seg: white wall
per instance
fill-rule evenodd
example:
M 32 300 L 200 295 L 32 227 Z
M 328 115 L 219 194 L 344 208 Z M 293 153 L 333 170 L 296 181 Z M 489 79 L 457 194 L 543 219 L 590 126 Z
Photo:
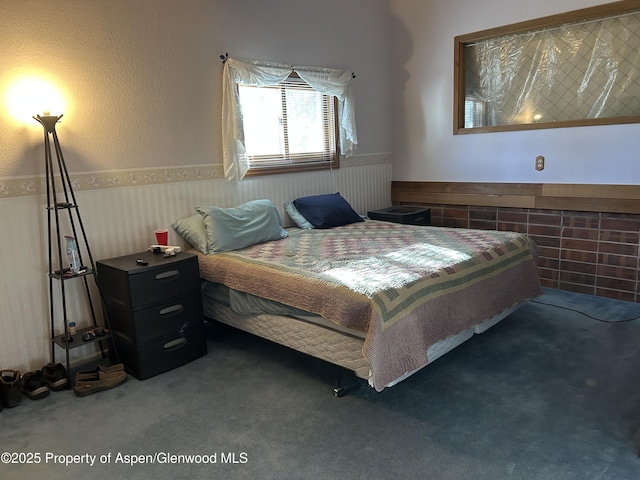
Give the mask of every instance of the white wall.
M 392 49 L 391 54 L 394 181 L 458 181 L 477 182 L 635 184 L 640 183 L 640 163 L 637 158 L 640 147 L 640 124 L 585 127 L 453 136 L 453 53 L 455 36 L 545 16 L 607 3 L 596 0 L 540 0 L 533 2 L 514 2 L 510 0 L 486 0 L 479 2 L 472 0 L 390 0 Z M 534 160 L 538 154 L 546 157 L 545 169 L 539 172 L 534 169 Z
M 256 59 L 340 68 L 355 71 L 356 115 L 360 154 L 390 152 L 388 49 L 388 0 L 325 0 L 321 2 L 291 0 L 111 0 L 34 0 L 3 2 L 0 18 L 0 107 L 3 111 L 0 133 L 0 177 L 42 174 L 39 152 L 43 129 L 30 117 L 39 111 L 27 112 L 20 121 L 6 114 L 6 95 L 16 80 L 35 75 L 51 81 L 61 91 L 66 105 L 58 133 L 64 141 L 66 160 L 72 172 L 185 165 L 208 165 L 220 162 L 221 54 L 227 53 L 241 59 Z
M 95 259 L 142 251 L 153 242 L 153 228 L 168 227 L 174 219 L 193 213 L 197 204 L 229 206 L 254 198 L 270 198 L 278 204 L 301 195 L 339 191 L 362 213 L 390 204 L 391 144 L 388 59 L 389 41 L 387 0 L 326 0 L 322 2 L 293 0 L 31 0 L 2 2 L 0 18 L 0 232 L 0 328 L 0 367 L 26 371 L 42 367 L 49 359 L 45 208 L 43 189 L 43 128 L 30 117 L 42 110 L 26 111 L 22 118 L 12 117 L 8 95 L 17 79 L 33 76 L 49 80 L 60 90 L 65 103 L 64 116 L 57 129 L 67 165 L 78 185 L 76 193 Z M 270 176 L 232 184 L 220 178 L 220 103 L 222 65 L 219 55 L 227 52 L 236 57 L 343 68 L 355 71 L 356 116 L 359 142 L 357 157 L 349 159 L 339 171 Z M 85 323 L 87 308 L 70 286 L 70 320 Z M 173 231 L 169 241 L 180 243 Z

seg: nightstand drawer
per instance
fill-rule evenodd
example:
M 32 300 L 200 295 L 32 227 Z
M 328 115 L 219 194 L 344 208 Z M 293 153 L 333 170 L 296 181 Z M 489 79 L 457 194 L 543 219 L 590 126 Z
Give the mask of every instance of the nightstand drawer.
M 133 343 L 144 343 L 171 333 L 184 331 L 195 325 L 201 325 L 204 318 L 200 291 L 191 294 L 191 295 L 139 310 L 133 311 L 119 304 L 107 304 L 108 313 L 112 330 L 118 331 L 120 335 Z
M 197 328 L 193 328 L 182 333 L 174 333 L 143 345 L 134 345 L 122 338 L 118 332 L 115 333 L 119 357 L 129 373 L 141 380 L 157 375 L 183 365 L 207 354 L 207 346 L 203 323 Z
M 197 262 L 190 262 L 174 263 L 163 268 L 144 272 L 131 276 L 130 282 L 132 305 L 133 309 L 159 302 L 164 302 L 168 298 L 174 298 L 200 289 L 199 271 Z
M 180 253 L 173 257 L 165 258 L 161 255 L 148 252 L 141 253 L 103 260 L 96 262 L 100 289 L 105 301 L 122 304 L 125 308 L 136 309 L 145 308 L 150 305 L 165 302 L 172 298 L 178 297 L 200 290 L 199 269 L 196 256 L 188 253 Z M 139 265 L 135 262 L 139 259 L 145 261 L 148 265 Z

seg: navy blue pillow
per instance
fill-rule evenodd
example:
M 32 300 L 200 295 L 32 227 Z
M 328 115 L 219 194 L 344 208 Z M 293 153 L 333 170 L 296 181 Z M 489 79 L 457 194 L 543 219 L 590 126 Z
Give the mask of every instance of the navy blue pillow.
M 350 205 L 338 192 L 334 194 L 330 194 L 302 197 L 293 201 L 296 208 L 301 215 L 316 228 L 330 228 L 363 221 L 363 219 L 354 211 Z

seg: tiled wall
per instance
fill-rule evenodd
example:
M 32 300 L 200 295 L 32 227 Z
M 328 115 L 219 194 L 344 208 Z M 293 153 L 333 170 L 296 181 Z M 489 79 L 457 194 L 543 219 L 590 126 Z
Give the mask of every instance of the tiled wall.
M 636 302 L 640 302 L 638 248 L 640 237 L 640 215 L 556 210 L 545 210 L 521 208 L 437 205 L 428 205 L 431 209 L 431 224 L 437 226 L 499 230 L 510 230 L 528 234 L 539 246 L 539 273 L 543 286 Z

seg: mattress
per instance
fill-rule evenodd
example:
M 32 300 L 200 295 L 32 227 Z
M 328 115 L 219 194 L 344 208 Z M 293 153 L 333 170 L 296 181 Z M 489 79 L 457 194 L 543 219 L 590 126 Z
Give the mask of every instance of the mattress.
M 273 314 L 290 316 L 305 322 L 328 328 L 332 330 L 364 339 L 367 337 L 364 332 L 333 322 L 319 315 L 289 306 L 285 304 L 235 290 L 218 283 L 204 281 L 202 288 L 202 294 L 205 304 L 213 302 L 218 302 L 226 306 L 236 313 L 243 315 Z
M 370 376 L 370 366 L 362 352 L 364 342 L 363 338 L 340 331 L 323 324 L 319 317 L 311 321 L 313 317 L 309 316 L 305 319 L 287 315 L 280 315 L 271 313 L 255 314 L 244 314 L 238 313 L 223 303 L 209 297 L 205 288 L 203 294 L 203 303 L 205 317 L 239 329 L 353 371 L 356 376 L 367 380 Z

